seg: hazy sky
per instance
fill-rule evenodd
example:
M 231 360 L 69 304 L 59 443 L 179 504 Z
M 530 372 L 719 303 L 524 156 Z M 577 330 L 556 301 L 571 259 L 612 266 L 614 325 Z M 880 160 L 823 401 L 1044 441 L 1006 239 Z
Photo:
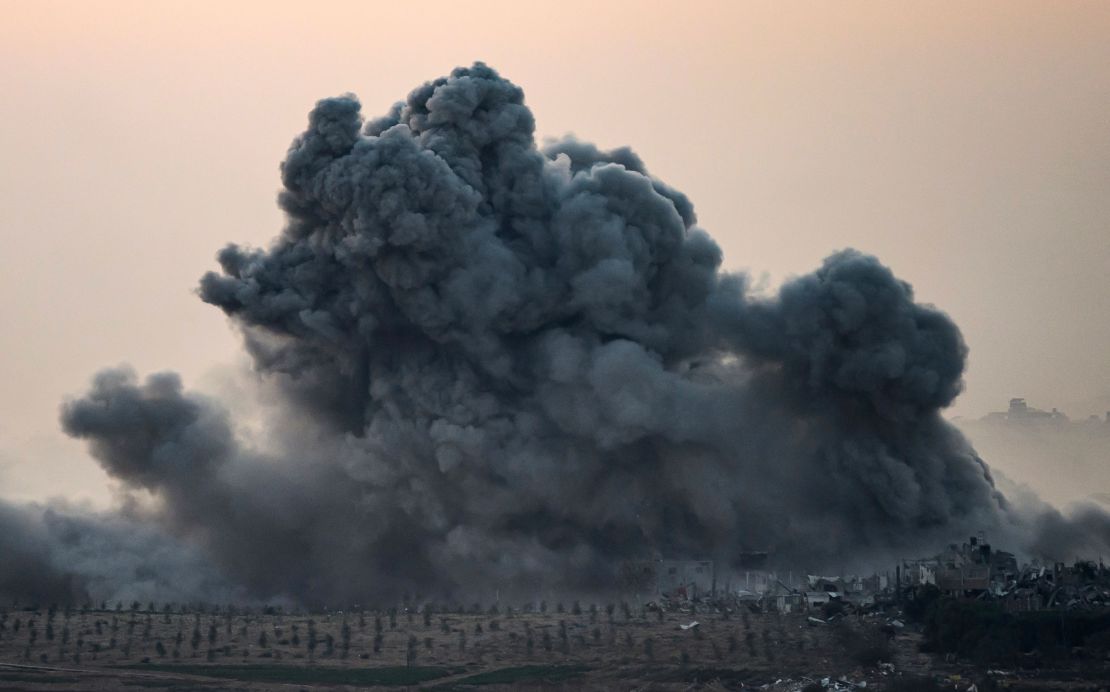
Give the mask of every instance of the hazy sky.
M 416 85 L 482 59 L 524 88 L 542 137 L 573 133 L 606 147 L 631 144 L 653 173 L 690 195 L 704 226 L 724 248 L 726 267 L 749 270 L 773 286 L 789 275 L 808 271 L 833 249 L 853 246 L 877 255 L 960 324 L 971 350 L 967 389 L 950 413 L 974 417 L 1003 407 L 1011 395 L 1082 416 L 1110 408 L 1110 2 L 802 3 L 521 3 L 500 3 L 306 3 L 0 3 L 0 496 L 26 498 L 52 495 L 104 499 L 105 478 L 77 445 L 58 432 L 57 409 L 64 396 L 81 392 L 94 370 L 127 361 L 140 371 L 179 369 L 188 383 L 215 386 L 218 367 L 237 362 L 238 344 L 220 311 L 201 303 L 192 290 L 227 241 L 262 244 L 279 232 L 277 164 L 317 98 L 356 92 L 369 116 L 383 112 Z

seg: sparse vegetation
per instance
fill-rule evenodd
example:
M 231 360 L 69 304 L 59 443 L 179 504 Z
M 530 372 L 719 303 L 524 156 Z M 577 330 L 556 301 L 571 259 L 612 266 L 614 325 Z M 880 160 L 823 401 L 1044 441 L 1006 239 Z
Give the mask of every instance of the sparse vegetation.
M 161 612 L 78 610 L 56 612 L 15 610 L 0 612 L 0 663 L 109 667 L 262 683 L 362 685 L 416 684 L 450 676 L 442 686 L 574 684 L 580 675 L 592 679 L 605 669 L 620 670 L 643 681 L 691 684 L 716 680 L 755 685 L 805 672 L 859 675 L 862 669 L 878 677 L 877 663 L 895 658 L 896 650 L 882 631 L 882 619 L 866 622 L 847 617 L 835 625 L 807 625 L 804 614 L 784 616 L 739 609 L 727 618 L 721 610 L 702 605 L 696 629 L 680 630 L 677 626 L 693 619 L 689 611 L 634 607 L 618 600 L 594 606 L 587 599 L 559 614 L 538 600 L 515 608 L 476 604 L 441 608 L 409 606 L 396 610 L 396 626 L 391 630 L 389 609 L 304 613 L 222 608 L 205 610 L 185 607 L 166 621 Z M 1084 647 L 1092 661 L 1110 650 L 1110 628 L 1105 620 L 1068 613 L 1061 630 L 1059 616 L 999 615 L 966 603 L 955 606 L 939 598 L 934 607 L 958 609 L 939 616 L 931 611 L 922 616 L 928 633 L 943 642 L 955 634 L 948 617 L 960 624 L 960 637 L 950 640 L 957 656 L 973 661 L 1027 646 L 1028 636 L 1042 657 L 1056 651 L 1070 657 L 1070 647 Z M 146 685 L 139 678 L 112 688 Z M 417 678 L 397 674 L 398 670 L 413 671 Z M 85 687 L 77 680 L 65 689 Z M 434 669 L 436 677 L 420 677 Z M 937 653 L 950 652 L 946 644 Z
M 458 669 L 431 667 L 426 668 L 401 666 L 347 669 L 317 666 L 311 667 L 264 665 L 239 665 L 231 666 L 136 664 L 127 668 L 231 679 L 252 682 L 274 682 L 292 684 L 316 684 L 398 686 L 413 685 L 454 674 Z

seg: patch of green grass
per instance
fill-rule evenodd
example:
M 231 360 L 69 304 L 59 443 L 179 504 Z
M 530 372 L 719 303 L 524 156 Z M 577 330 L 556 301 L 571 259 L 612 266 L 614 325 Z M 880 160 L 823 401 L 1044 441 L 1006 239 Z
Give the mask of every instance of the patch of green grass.
M 130 680 L 121 682 L 121 687 L 159 688 L 166 689 L 170 689 L 176 692 L 207 692 L 216 688 L 211 685 L 199 685 L 194 681 L 173 680 L 167 679 L 159 680 Z M 230 689 L 225 687 L 220 683 L 213 683 L 219 686 L 221 692 Z M 233 688 L 239 690 L 245 690 L 248 688 Z
M 745 669 L 709 668 L 702 668 L 692 667 L 685 669 L 666 669 L 649 676 L 653 680 L 660 682 L 679 682 L 704 683 L 716 680 L 726 684 L 731 683 L 752 683 L 752 673 Z
M 123 668 L 213 677 L 255 682 L 381 686 L 400 686 L 417 684 L 463 671 L 459 669 L 424 667 L 384 667 L 350 668 L 309 667 L 272 665 L 201 665 L 179 664 L 130 664 Z
M 80 682 L 82 678 L 71 676 L 63 676 L 39 674 L 27 673 L 0 673 L 0 682 L 21 682 L 70 684 Z
M 528 681 L 561 682 L 578 676 L 590 670 L 588 667 L 579 665 L 527 665 L 523 666 L 510 667 L 479 673 L 454 681 L 455 685 L 466 686 L 475 685 L 512 684 Z

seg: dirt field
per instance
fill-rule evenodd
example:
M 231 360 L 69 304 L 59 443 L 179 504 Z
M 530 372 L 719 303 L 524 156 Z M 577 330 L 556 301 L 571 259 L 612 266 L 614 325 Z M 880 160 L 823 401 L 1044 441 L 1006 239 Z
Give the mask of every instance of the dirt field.
M 340 689 L 382 685 L 447 689 L 480 688 L 487 689 L 689 689 L 693 686 L 726 689 L 770 685 L 769 689 L 796 690 L 823 678 L 868 682 L 868 689 L 901 689 L 899 675 L 935 673 L 937 662 L 916 651 L 914 634 L 899 634 L 891 645 L 879 631 L 880 622 L 849 619 L 834 625 L 816 624 L 801 615 L 738 613 L 668 612 L 581 607 L 580 612 L 512 613 L 417 613 L 219 614 L 118 611 L 59 612 L 10 610 L 0 616 L 0 690 L 237 690 Z M 1075 683 L 1054 687 L 1043 685 L 1016 689 L 1100 689 Z M 879 657 L 893 659 L 895 674 L 876 668 Z M 679 626 L 696 620 L 701 624 L 686 631 Z

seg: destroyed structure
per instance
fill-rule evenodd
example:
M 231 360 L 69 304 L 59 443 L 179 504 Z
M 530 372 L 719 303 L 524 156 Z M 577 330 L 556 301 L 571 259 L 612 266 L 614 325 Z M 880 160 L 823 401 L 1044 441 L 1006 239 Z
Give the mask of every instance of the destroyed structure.
M 899 567 L 901 575 L 899 583 L 905 586 L 933 584 L 942 592 L 955 595 L 979 592 L 989 590 L 992 584 L 1002 583 L 1015 577 L 1018 570 L 1016 557 L 1012 553 L 994 550 L 981 536 L 974 536 L 961 545 L 951 544 L 937 557 L 926 559 L 904 560 Z
M 892 571 L 865 576 L 849 575 L 814 575 L 770 569 L 767 553 L 745 554 L 738 567 L 727 567 L 711 560 L 673 560 L 660 558 L 625 563 L 621 568 L 623 589 L 643 600 L 675 604 L 702 601 L 727 602 L 759 610 L 791 613 L 831 607 L 868 608 L 881 602 L 890 603 L 909 598 L 926 589 L 932 589 L 954 598 L 997 601 L 1005 610 L 1024 611 L 1110 607 L 1110 571 L 1100 562 L 1078 561 L 1069 566 L 1063 563 L 1043 565 L 1036 561 L 1020 567 L 1015 554 L 996 549 L 980 533 L 961 544 L 951 544 L 933 557 L 898 560 Z
M 934 587 L 944 595 L 960 598 L 991 601 L 1010 611 L 1056 610 L 1064 608 L 1110 607 L 1110 571 L 1100 562 L 1078 560 L 1069 566 L 1061 561 L 1048 566 L 1035 561 L 1020 567 L 1015 554 L 995 549 L 980 536 L 972 536 L 963 545 L 952 544 L 934 558 L 901 560 L 896 571 L 901 589 L 912 593 L 926 587 Z
M 666 595 L 673 598 L 694 599 L 710 596 L 716 592 L 716 576 L 713 560 L 675 560 L 653 559 L 655 560 L 627 561 L 622 565 L 620 578 L 623 589 L 634 593 Z

